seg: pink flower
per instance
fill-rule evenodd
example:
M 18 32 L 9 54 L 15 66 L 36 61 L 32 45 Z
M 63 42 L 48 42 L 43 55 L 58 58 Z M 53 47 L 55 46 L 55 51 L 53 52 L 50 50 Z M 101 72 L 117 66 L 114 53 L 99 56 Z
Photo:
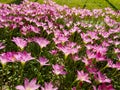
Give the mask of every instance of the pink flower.
M 91 59 L 95 58 L 95 56 L 94 52 L 87 50 L 86 53 L 89 59 Z
M 116 48 L 114 48 L 115 53 L 120 53 L 120 49 Z
M 75 62 L 76 61 L 80 60 L 80 59 L 78 55 L 73 55 L 72 58 Z
M 86 45 L 86 43 L 93 43 L 93 41 L 90 37 L 89 38 L 87 34 L 83 33 L 79 34 L 81 35 L 81 37 Z
M 95 75 L 98 71 L 98 69 L 93 65 L 89 66 L 88 65 L 87 69 L 90 74 L 94 74 Z
M 2 53 L 0 56 L 0 61 L 2 64 L 6 64 L 8 62 L 14 62 L 15 60 L 15 55 L 14 57 L 15 52 L 5 52 L 7 53 Z
M 41 90 L 58 90 L 58 88 L 53 86 L 54 85 L 50 82 L 51 83 L 46 83 L 46 81 L 44 87 L 41 87 Z
M 70 47 L 58 45 L 57 48 L 65 54 L 65 56 L 69 56 L 67 55 L 71 54 L 71 48 Z
M 87 50 L 93 49 L 94 46 L 90 44 L 87 44 L 86 46 Z
M 29 25 L 29 30 L 35 33 L 39 33 L 40 29 L 39 28 L 32 25 Z
M 73 27 L 74 28 L 70 29 L 70 33 L 72 34 L 76 32 L 80 33 L 82 31 L 78 28 L 80 27 L 75 27 L 77 26 Z
M 56 50 L 53 50 L 49 51 L 51 54 L 56 55 L 58 51 Z
M 113 61 L 111 60 L 107 60 L 107 66 L 111 68 L 115 68 L 114 65 Z
M 76 90 L 76 87 L 73 87 L 72 90 Z
M 120 62 L 115 62 L 117 63 L 112 66 L 118 70 L 120 70 Z
M 66 57 L 70 54 L 73 54 L 71 55 L 78 53 L 78 51 L 80 48 L 81 47 L 76 45 L 78 44 L 71 42 L 70 42 L 65 45 L 58 44 L 57 48 L 64 53 Z
M 19 90 L 36 90 L 41 86 L 35 83 L 38 81 L 36 79 L 32 79 L 29 83 L 29 81 L 30 80 L 26 79 L 24 81 L 24 86 L 20 85 L 16 86 L 16 89 Z
M 95 40 L 99 39 L 97 34 L 94 30 L 94 33 L 93 31 L 89 31 L 87 32 L 88 36 L 90 36 L 91 39 L 95 39 Z
M 40 57 L 39 60 L 39 64 L 40 62 L 41 66 L 49 65 L 48 63 L 47 65 L 48 61 L 47 58 L 43 57 Z
M 91 79 L 89 78 L 87 73 L 84 73 L 83 69 L 82 71 L 77 71 L 77 80 L 79 80 L 83 82 L 84 81 L 90 83 L 92 82 L 88 79 Z
M 97 46 L 96 44 L 94 47 L 94 50 L 93 51 L 97 53 L 100 52 L 98 53 L 106 54 L 107 50 L 107 48 L 106 47 L 102 47 L 102 45 Z
M 26 48 L 27 45 L 27 41 L 19 37 L 14 37 L 12 41 L 16 43 L 15 44 L 23 50 L 25 46 Z
M 15 55 L 16 60 L 19 61 L 24 64 L 24 63 L 33 59 L 36 59 L 32 57 L 31 54 L 32 53 L 28 53 L 25 51 L 22 52 L 17 52 Z
M 95 77 L 97 81 L 98 79 L 99 83 L 110 83 L 112 81 L 108 78 L 107 77 L 107 76 L 102 74 L 99 70 L 97 73 L 97 77 Z
M 6 48 L 5 47 L 1 41 L 0 43 L 0 49 Z
M 82 61 L 85 65 L 86 66 L 90 65 L 91 63 L 92 65 L 92 60 L 90 59 L 88 59 L 84 57 Z
M 64 71 L 64 66 L 58 65 L 60 64 L 54 64 L 56 65 L 52 65 L 53 71 L 54 74 L 58 75 L 62 74 L 60 75 L 65 75 L 66 73 L 66 71 Z
M 40 38 L 35 37 L 34 39 L 33 37 L 33 41 L 37 43 L 41 48 L 45 47 L 51 42 L 45 39 L 46 38 L 38 37 Z
M 55 43 L 55 44 L 64 43 L 67 41 L 68 41 L 68 37 L 63 34 L 60 34 L 54 38 L 53 39 Z
M 112 84 L 107 85 L 104 83 L 101 85 L 99 85 L 97 90 L 115 90 L 112 85 Z
M 105 61 L 106 58 L 104 54 L 103 56 L 99 51 L 97 54 L 96 52 L 96 57 L 95 57 L 97 61 Z
M 106 16 L 104 19 L 105 23 L 109 26 L 111 27 L 115 25 L 117 22 L 109 17 L 110 16 Z

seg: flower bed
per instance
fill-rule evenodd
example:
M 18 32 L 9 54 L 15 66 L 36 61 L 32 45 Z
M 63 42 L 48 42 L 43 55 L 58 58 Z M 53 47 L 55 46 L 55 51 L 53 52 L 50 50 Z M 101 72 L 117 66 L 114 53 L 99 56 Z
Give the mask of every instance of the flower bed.
M 45 4 L 41 4 L 34 2 L 30 2 L 26 0 L 20 5 L 10 4 L 12 5 L 6 4 L 0 4 L 0 60 L 1 64 L 0 69 L 0 90 L 17 90 L 63 90 L 120 90 L 120 80 L 119 78 L 120 74 L 119 69 L 120 71 L 120 11 L 115 11 L 110 8 L 89 10 L 87 9 L 74 8 L 70 8 L 66 6 L 61 6 L 51 1 L 45 1 Z

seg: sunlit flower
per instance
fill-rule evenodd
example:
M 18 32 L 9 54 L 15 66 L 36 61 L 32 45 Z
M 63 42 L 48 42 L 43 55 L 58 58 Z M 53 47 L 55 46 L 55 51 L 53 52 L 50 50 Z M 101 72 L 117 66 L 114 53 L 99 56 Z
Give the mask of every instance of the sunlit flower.
M 14 54 L 15 56 L 15 52 L 8 52 L 0 54 L 0 61 L 2 64 L 6 64 L 8 62 L 14 62 L 16 60 Z
M 116 90 L 114 89 L 112 84 L 107 85 L 104 83 L 100 85 L 99 85 L 97 89 L 94 85 L 93 88 L 93 90 Z
M 54 85 L 50 82 L 51 83 L 46 83 L 45 81 L 44 87 L 41 87 L 41 90 L 58 90 L 58 88 L 53 86 Z
M 58 51 L 56 50 L 53 50 L 49 51 L 52 55 L 56 55 Z
M 27 44 L 27 41 L 25 39 L 18 37 L 14 37 L 12 41 L 15 42 L 16 45 L 22 49 L 20 50 L 23 50 L 25 46 L 26 48 Z
M 18 52 L 14 55 L 17 61 L 19 61 L 24 64 L 24 63 L 33 59 L 36 59 L 30 55 L 32 54 L 30 53 L 28 53 L 25 51 L 21 52 Z
M 101 83 L 110 83 L 111 81 L 107 76 L 103 74 L 99 71 L 98 70 L 97 74 L 96 78 L 95 76 L 96 80 L 97 80 Z
M 4 46 L 3 43 L 0 42 L 0 49 L 1 49 L 5 48 L 5 44 Z
M 88 75 L 88 73 L 84 73 L 83 69 L 82 71 L 77 71 L 77 80 L 79 80 L 83 82 L 84 81 L 90 83 L 92 82 L 88 79 L 90 79 Z
M 64 66 L 58 65 L 60 64 L 54 64 L 56 65 L 52 65 L 53 69 L 53 73 L 57 75 L 65 75 L 66 73 L 66 71 L 64 71 Z
M 16 86 L 16 89 L 19 90 L 36 90 L 41 86 L 35 83 L 38 81 L 36 79 L 32 79 L 30 82 L 28 79 L 25 79 L 24 81 L 24 85 L 25 86 L 21 85 Z
M 36 36 L 34 39 L 33 37 L 33 41 L 37 43 L 41 48 L 45 47 L 51 42 L 42 37 L 37 38 Z
M 38 62 L 42 65 L 40 66 L 50 65 L 46 63 L 50 62 L 46 59 L 48 58 L 43 57 L 39 57 L 39 61 Z

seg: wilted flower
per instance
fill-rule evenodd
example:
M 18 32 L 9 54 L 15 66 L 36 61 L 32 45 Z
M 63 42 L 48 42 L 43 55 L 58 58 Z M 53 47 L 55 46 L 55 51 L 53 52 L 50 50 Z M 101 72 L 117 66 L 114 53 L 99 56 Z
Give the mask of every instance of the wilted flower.
M 36 90 L 41 86 L 35 83 L 38 81 L 36 79 L 32 79 L 29 83 L 29 81 L 30 80 L 26 79 L 24 81 L 24 85 L 25 86 L 21 85 L 16 86 L 16 89 L 19 90 Z

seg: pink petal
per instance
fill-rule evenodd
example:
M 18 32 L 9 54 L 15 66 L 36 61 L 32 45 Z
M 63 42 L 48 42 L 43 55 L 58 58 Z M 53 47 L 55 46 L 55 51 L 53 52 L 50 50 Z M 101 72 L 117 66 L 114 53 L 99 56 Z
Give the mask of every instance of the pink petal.
M 20 90 L 25 90 L 25 88 L 21 85 L 19 85 L 15 87 L 17 88 L 15 89 Z

